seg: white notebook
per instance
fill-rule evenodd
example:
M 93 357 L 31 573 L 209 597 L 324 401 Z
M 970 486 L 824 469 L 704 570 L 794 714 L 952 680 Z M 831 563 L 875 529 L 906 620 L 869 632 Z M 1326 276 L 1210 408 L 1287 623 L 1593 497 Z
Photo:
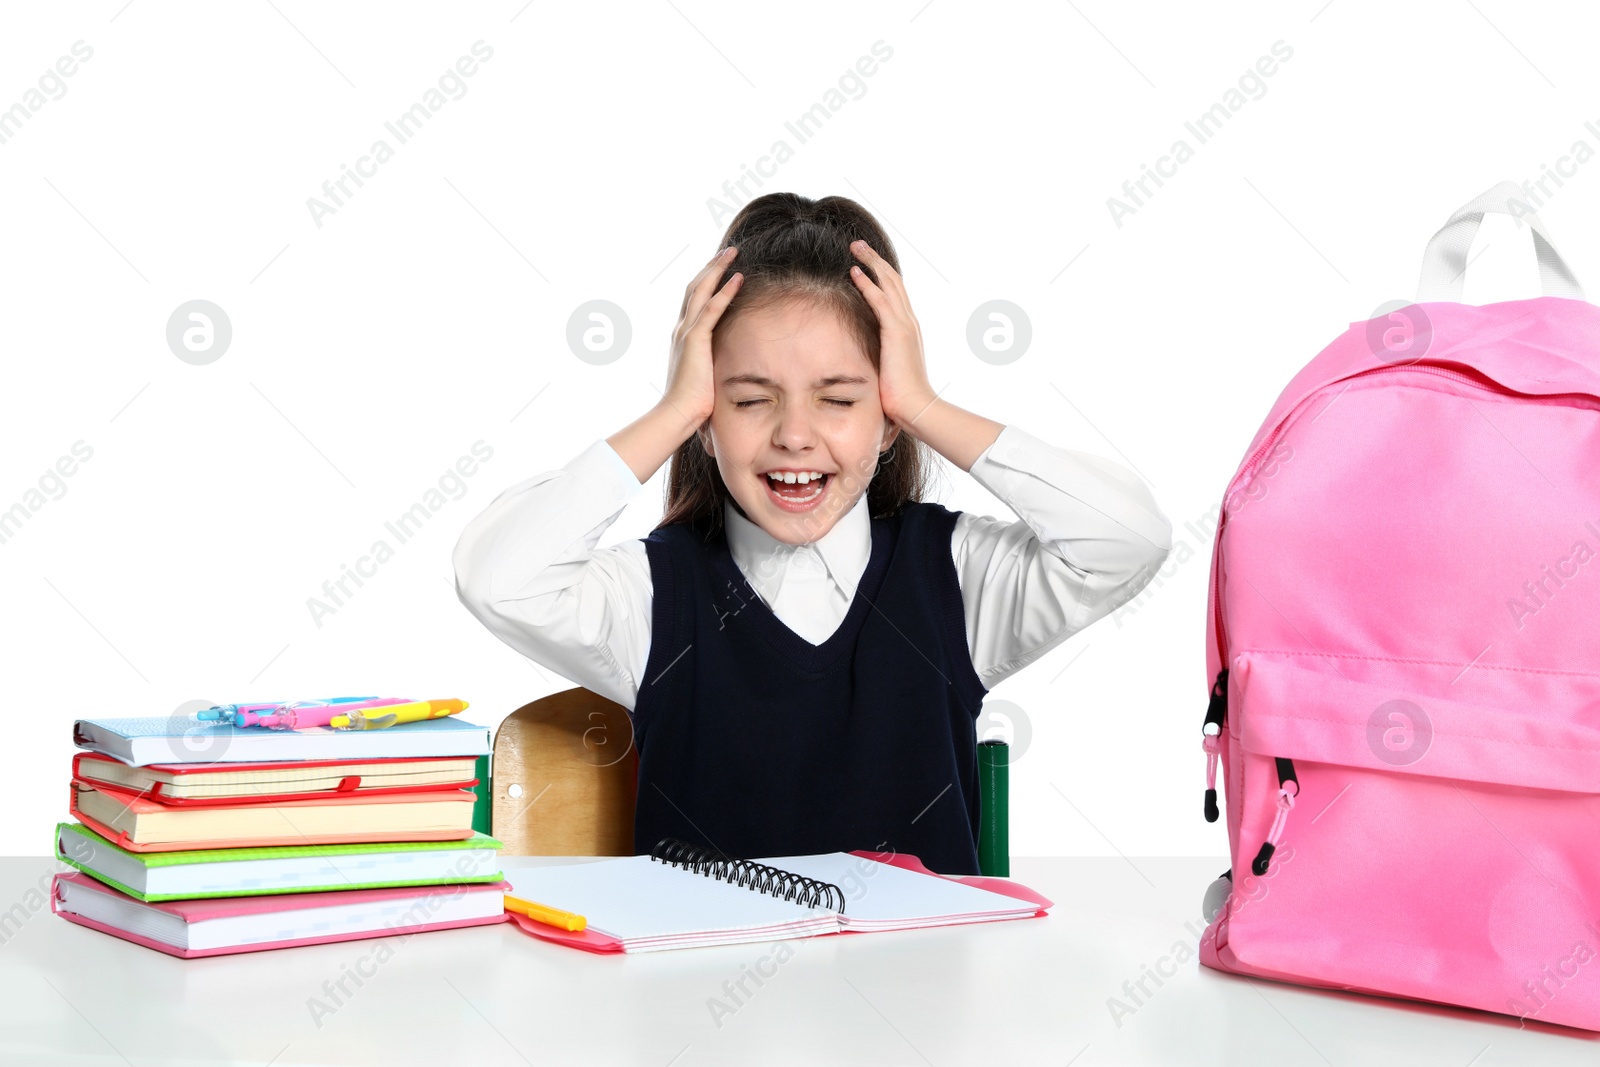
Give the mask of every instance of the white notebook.
M 845 931 L 869 932 L 1026 918 L 1039 914 L 1051 904 L 1015 883 L 992 880 L 1027 896 L 1006 895 L 944 877 L 844 853 L 740 861 L 711 860 L 680 866 L 644 855 L 558 865 L 521 865 L 515 857 L 502 857 L 510 895 L 585 917 L 585 938 L 529 921 L 518 923 L 531 933 L 601 952 L 640 952 L 706 945 L 769 941 Z

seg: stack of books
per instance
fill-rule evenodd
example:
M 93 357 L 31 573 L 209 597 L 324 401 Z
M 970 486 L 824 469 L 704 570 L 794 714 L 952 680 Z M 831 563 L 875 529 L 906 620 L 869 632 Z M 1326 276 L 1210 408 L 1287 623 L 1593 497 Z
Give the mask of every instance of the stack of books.
M 180 957 L 196 957 L 502 922 L 507 884 L 499 867 L 500 842 L 474 828 L 476 770 L 489 751 L 489 730 L 452 715 L 372 729 L 280 729 L 171 717 L 80 720 L 75 723 L 69 822 L 57 824 L 54 854 L 77 870 L 53 878 L 51 910 L 73 922 Z

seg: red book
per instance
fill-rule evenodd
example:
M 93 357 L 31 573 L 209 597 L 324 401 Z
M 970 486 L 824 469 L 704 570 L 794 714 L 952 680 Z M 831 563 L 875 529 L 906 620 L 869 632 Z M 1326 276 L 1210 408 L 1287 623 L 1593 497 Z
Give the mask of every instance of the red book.
M 455 756 L 379 759 L 313 760 L 222 763 L 164 763 L 135 766 L 101 753 L 79 752 L 73 759 L 72 776 L 96 786 L 131 792 L 164 805 L 217 804 L 252 804 L 261 802 L 324 798 L 352 792 L 365 796 L 391 793 L 469 788 L 477 784 L 474 758 Z

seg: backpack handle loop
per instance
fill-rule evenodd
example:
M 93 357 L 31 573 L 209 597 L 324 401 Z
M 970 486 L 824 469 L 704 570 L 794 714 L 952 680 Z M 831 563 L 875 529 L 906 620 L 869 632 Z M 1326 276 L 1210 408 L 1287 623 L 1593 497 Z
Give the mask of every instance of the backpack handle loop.
M 1505 213 L 1520 222 L 1526 220 L 1532 229 L 1543 294 L 1583 300 L 1585 296 L 1576 277 L 1556 249 L 1543 223 L 1524 199 L 1524 190 L 1513 182 L 1503 181 L 1459 208 L 1430 240 L 1425 251 L 1418 291 L 1418 302 L 1446 301 L 1460 302 L 1469 253 L 1485 212 Z

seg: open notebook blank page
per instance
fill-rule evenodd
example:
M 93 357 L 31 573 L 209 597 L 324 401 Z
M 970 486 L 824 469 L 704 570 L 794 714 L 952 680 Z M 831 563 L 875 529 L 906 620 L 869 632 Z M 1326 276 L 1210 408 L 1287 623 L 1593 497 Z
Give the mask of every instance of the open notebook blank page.
M 847 901 L 842 924 L 843 930 L 889 930 L 1028 917 L 1040 910 L 1038 904 L 950 880 L 843 853 L 776 858 L 758 861 L 784 870 L 839 886 Z

